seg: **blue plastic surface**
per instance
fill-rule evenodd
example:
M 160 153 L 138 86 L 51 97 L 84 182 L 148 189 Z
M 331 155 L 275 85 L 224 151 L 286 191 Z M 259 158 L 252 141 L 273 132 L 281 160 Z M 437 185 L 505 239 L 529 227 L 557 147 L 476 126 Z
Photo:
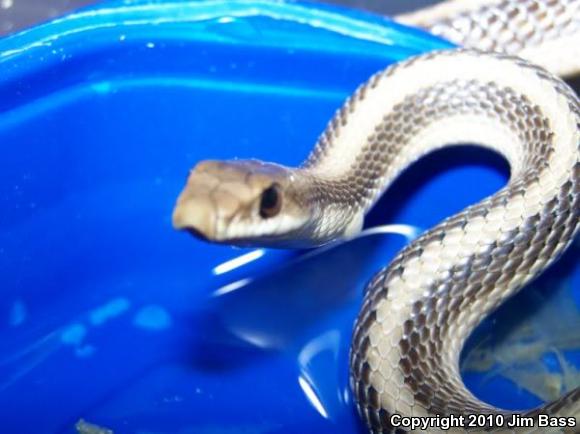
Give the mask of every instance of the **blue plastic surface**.
M 110 2 L 0 40 L 0 431 L 4 433 L 72 433 L 79 417 L 122 433 L 325 432 L 362 432 L 347 385 L 347 355 L 351 330 L 365 282 L 419 231 L 500 188 L 507 179 L 507 167 L 497 156 L 470 148 L 440 152 L 417 164 L 397 182 L 367 219 L 367 226 L 396 223 L 349 243 L 314 252 L 244 250 L 206 244 L 171 230 L 170 213 L 190 167 L 201 158 L 253 157 L 293 165 L 305 157 L 334 111 L 363 80 L 391 63 L 417 53 L 451 46 L 446 42 L 375 16 L 322 6 L 259 1 Z M 573 319 L 580 299 L 579 249 L 577 243 L 551 272 L 481 327 L 469 346 L 474 349 L 502 339 L 521 315 L 532 315 L 539 302 L 560 294 Z M 527 408 L 541 401 L 530 392 L 520 388 L 495 364 L 490 372 L 466 369 L 465 379 L 479 397 L 510 408 Z M 539 351 L 549 372 L 580 368 L 578 350 L 568 344 L 563 351 Z M 545 348 L 553 348 L 549 332 Z

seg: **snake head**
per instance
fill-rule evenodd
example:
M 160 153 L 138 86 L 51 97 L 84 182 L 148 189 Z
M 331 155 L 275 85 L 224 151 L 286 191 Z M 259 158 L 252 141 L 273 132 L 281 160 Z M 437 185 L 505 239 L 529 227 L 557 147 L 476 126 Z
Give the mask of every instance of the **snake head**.
M 197 237 L 213 242 L 247 246 L 289 246 L 288 240 L 294 239 L 309 218 L 308 209 L 298 199 L 296 178 L 291 169 L 275 164 L 251 160 L 234 160 L 230 161 L 202 161 L 191 170 L 185 187 L 178 198 L 173 214 L 173 225 L 176 229 L 188 231 Z

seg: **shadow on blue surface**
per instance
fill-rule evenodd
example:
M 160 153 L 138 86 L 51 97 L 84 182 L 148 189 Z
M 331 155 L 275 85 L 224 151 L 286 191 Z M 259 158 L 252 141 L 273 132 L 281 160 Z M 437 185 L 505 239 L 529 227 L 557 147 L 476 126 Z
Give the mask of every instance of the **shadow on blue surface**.
M 2 432 L 71 432 L 79 417 L 125 432 L 356 432 L 361 429 L 347 387 L 347 355 L 351 329 L 366 281 L 418 231 L 501 187 L 508 176 L 504 163 L 494 155 L 468 147 L 437 153 L 409 170 L 370 214 L 367 225 L 399 223 L 351 242 L 312 253 L 237 249 L 204 244 L 171 230 L 170 213 L 190 167 L 201 158 L 253 157 L 292 165 L 300 163 L 340 103 L 369 75 L 400 59 L 450 44 L 384 19 L 339 9 L 260 1 L 163 2 L 108 3 L 0 40 L 0 265 L 3 297 L 0 306 L 0 425 Z M 492 403 L 500 389 L 511 407 L 534 405 L 538 400 L 499 375 L 493 390 L 478 371 L 466 377 L 475 392 Z M 551 274 L 579 289 L 578 267 L 561 267 Z M 572 264 L 578 264 L 578 249 L 568 255 Z

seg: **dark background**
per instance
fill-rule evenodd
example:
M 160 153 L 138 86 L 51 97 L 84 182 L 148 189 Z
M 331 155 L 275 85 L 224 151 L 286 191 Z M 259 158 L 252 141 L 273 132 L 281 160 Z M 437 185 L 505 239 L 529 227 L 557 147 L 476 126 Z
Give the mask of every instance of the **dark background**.
M 0 35 L 11 33 L 30 26 L 42 21 L 61 15 L 71 10 L 96 2 L 95 0 L 0 0 Z M 355 7 L 382 14 L 391 15 L 408 11 L 430 4 L 434 4 L 438 0 L 408 0 L 404 1 L 390 0 L 324 0 L 323 2 L 352 7 Z

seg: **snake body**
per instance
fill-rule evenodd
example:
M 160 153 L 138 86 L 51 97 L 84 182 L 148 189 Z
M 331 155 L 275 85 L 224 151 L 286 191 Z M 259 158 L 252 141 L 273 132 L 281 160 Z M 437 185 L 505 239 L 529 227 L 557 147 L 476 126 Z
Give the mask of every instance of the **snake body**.
M 418 416 L 484 414 L 511 415 L 476 399 L 465 387 L 459 373 L 459 354 L 468 335 L 493 310 L 547 267 L 568 247 L 580 228 L 580 102 L 571 88 L 543 68 L 516 57 L 470 49 L 459 49 L 422 54 L 375 74 L 355 92 L 333 118 L 303 165 L 297 169 L 250 160 L 200 162 L 192 171 L 173 213 L 174 226 L 215 242 L 244 245 L 289 246 L 313 246 L 360 232 L 364 216 L 401 171 L 431 151 L 455 144 L 472 143 L 485 146 L 503 155 L 512 167 L 509 183 L 494 195 L 441 222 L 405 247 L 388 266 L 377 273 L 369 283 L 355 324 L 350 356 L 351 384 L 359 412 L 371 432 L 396 432 L 391 415 Z M 542 413 L 572 417 L 570 432 L 580 431 L 580 387 L 541 408 L 519 414 L 534 416 Z M 527 2 L 527 8 L 550 7 L 553 0 Z M 498 13 L 516 1 L 492 2 Z M 434 28 L 455 28 L 436 17 Z M 536 53 L 549 37 L 537 37 Z M 570 37 L 574 23 L 567 25 L 564 37 Z M 517 432 L 549 432 L 538 427 Z M 563 3 L 578 10 L 579 1 Z M 490 424 L 487 429 L 508 429 Z M 475 12 L 482 10 L 479 2 L 475 2 Z
M 398 22 L 420 27 L 462 46 L 487 51 L 500 52 L 519 56 L 542 66 L 557 75 L 568 76 L 576 74 L 580 67 L 580 1 L 573 0 L 449 0 L 428 8 L 395 17 Z

